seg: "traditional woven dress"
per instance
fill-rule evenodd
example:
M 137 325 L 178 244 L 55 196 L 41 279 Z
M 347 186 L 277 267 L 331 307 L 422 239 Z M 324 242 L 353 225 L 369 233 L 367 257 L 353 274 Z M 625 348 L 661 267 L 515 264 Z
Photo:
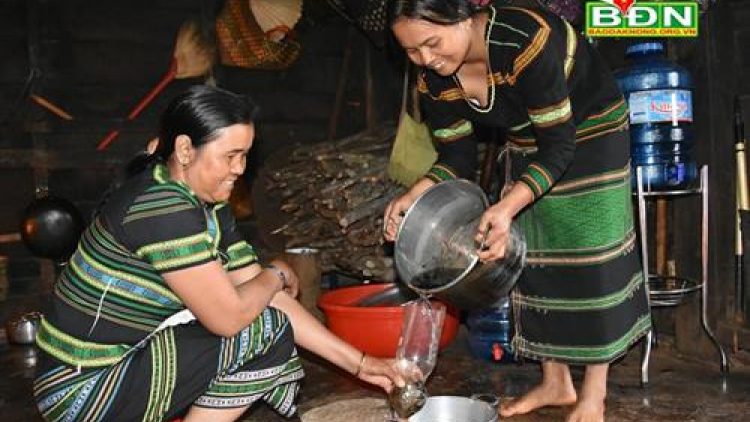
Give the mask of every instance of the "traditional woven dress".
M 472 179 L 477 166 L 477 150 L 472 123 L 508 129 L 509 139 L 506 150 L 511 157 L 514 180 L 527 185 L 535 195 L 535 202 L 517 216 L 528 245 L 527 265 L 513 294 L 516 323 L 514 343 L 517 354 L 533 358 L 584 364 L 610 362 L 625 353 L 629 347 L 650 329 L 650 315 L 637 251 L 631 198 L 627 107 L 615 81 L 594 48 L 579 36 L 567 22 L 552 14 L 538 10 L 506 7 L 490 9 L 485 33 L 490 62 L 487 107 L 469 101 L 456 77 L 444 77 L 425 69 L 418 82 L 424 111 L 438 146 L 438 160 L 426 176 L 437 182 L 458 177 Z
M 230 339 L 217 336 L 195 321 L 175 325 L 163 324 L 186 307 L 169 288 L 161 274 L 203 264 L 218 259 L 229 273 L 257 262 L 255 252 L 237 233 L 230 208 L 224 204 L 204 205 L 186 185 L 171 180 L 166 166 L 158 163 L 130 180 L 113 194 L 82 237 L 78 247 L 56 284 L 51 304 L 40 327 L 36 342 L 42 351 L 33 390 L 40 410 L 46 421 L 144 421 L 160 422 L 182 414 L 192 405 L 214 408 L 244 407 L 261 398 L 287 417 L 296 411 L 294 400 L 303 374 L 294 344 L 291 326 L 286 315 L 269 306 L 247 327 Z

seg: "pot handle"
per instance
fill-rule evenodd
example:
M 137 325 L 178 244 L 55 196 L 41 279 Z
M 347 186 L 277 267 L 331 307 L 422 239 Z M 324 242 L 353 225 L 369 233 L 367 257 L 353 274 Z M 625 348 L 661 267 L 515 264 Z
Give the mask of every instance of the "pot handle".
M 36 322 L 43 317 L 42 313 L 38 311 L 32 311 L 24 314 L 21 318 L 22 319 L 27 320 L 31 320 Z
M 474 400 L 482 401 L 490 405 L 491 407 L 496 408 L 499 406 L 500 400 L 500 396 L 490 393 L 477 393 L 471 395 L 470 398 Z

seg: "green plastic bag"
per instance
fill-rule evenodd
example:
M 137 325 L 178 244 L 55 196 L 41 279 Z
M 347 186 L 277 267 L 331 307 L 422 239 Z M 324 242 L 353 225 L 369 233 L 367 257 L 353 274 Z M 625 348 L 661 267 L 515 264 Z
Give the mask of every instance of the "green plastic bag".
M 407 93 L 409 89 L 408 79 L 409 67 L 407 66 L 404 79 L 404 90 L 400 118 L 391 152 L 387 173 L 390 178 L 399 184 L 409 187 L 426 174 L 437 159 L 437 153 L 429 130 L 426 124 L 412 117 L 407 111 Z M 413 108 L 418 111 L 418 105 Z

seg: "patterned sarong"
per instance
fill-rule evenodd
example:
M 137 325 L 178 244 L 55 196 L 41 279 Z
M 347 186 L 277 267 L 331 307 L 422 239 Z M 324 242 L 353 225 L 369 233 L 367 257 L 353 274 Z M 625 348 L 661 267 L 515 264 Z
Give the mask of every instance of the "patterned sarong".
M 146 344 L 133 350 L 126 350 L 116 363 L 105 362 L 98 366 L 84 350 L 94 350 L 90 345 L 86 349 L 52 327 L 41 330 L 38 339 L 41 350 L 55 350 L 55 357 L 43 353 L 40 364 L 41 374 L 35 381 L 34 390 L 40 412 L 48 422 L 100 422 L 109 421 L 160 422 L 183 414 L 192 405 L 215 408 L 230 408 L 247 406 L 258 400 L 266 402 L 282 415 L 290 416 L 296 412 L 295 399 L 298 389 L 298 381 L 304 376 L 294 344 L 291 325 L 284 314 L 273 308 L 267 308 L 252 324 L 232 338 L 217 337 L 198 323 L 168 327 L 150 338 Z M 100 345 L 96 350 L 117 350 L 109 345 Z

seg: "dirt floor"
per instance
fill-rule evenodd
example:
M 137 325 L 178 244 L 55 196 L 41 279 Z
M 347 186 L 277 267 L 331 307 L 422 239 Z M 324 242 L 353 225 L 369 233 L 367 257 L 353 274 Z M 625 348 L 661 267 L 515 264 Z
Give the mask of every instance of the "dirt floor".
M 675 355 L 668 338 L 664 338 L 652 356 L 650 370 L 651 382 L 645 389 L 640 382 L 640 369 L 641 347 L 636 346 L 627 357 L 614 365 L 611 373 L 607 406 L 607 422 L 629 421 L 722 421 L 750 421 L 750 369 L 733 356 L 731 371 L 725 376 L 719 373 L 717 361 L 694 361 Z M 468 396 L 475 393 L 490 393 L 508 399 L 519 395 L 538 382 L 540 375 L 539 366 L 532 362 L 499 364 L 477 359 L 468 350 L 466 329 L 462 326 L 457 337 L 449 347 L 441 353 L 437 368 L 428 382 L 429 394 Z M 350 421 L 352 413 L 357 415 L 358 422 L 366 422 L 367 406 L 372 407 L 385 402 L 385 394 L 353 380 L 328 364 L 303 352 L 307 375 L 299 401 L 299 415 L 307 415 L 313 409 L 328 405 L 340 410 L 332 413 L 327 422 Z M 0 381 L 0 421 L 36 422 L 42 420 L 34 407 L 31 395 L 31 388 L 35 348 L 31 346 L 8 345 L 0 335 L 0 371 L 4 374 Z M 528 415 L 507 419 L 522 422 L 564 421 L 567 409 L 547 408 Z M 277 415 L 265 404 L 257 404 L 243 417 L 242 421 L 288 421 Z M 580 383 L 582 372 L 578 369 L 574 373 L 575 380 Z M 291 422 L 302 421 L 298 415 Z

